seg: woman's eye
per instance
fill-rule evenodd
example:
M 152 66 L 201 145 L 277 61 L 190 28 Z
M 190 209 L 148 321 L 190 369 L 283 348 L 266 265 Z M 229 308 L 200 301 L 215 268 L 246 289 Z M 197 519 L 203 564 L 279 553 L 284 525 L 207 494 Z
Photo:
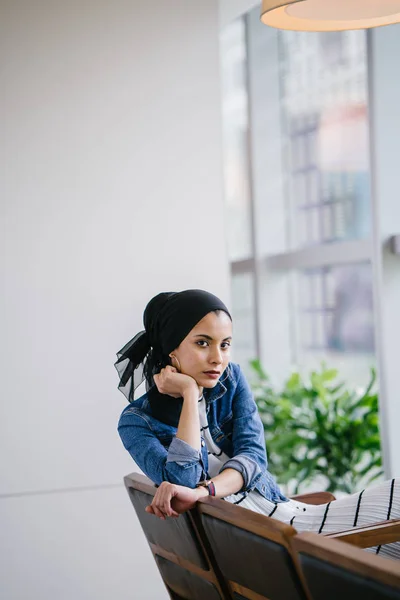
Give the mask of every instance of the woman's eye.
M 209 344 L 209 342 L 205 340 L 201 340 L 194 342 L 201 347 L 207 347 Z M 228 342 L 224 342 L 221 344 L 221 348 L 225 350 L 227 349 L 232 345 Z

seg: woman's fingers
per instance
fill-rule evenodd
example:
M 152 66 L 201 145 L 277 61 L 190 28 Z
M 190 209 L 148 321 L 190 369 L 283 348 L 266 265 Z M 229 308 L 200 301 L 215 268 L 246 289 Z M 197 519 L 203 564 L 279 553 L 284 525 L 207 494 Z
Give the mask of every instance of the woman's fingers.
M 153 514 L 164 520 L 169 517 L 176 518 L 184 511 L 177 512 L 172 506 L 172 499 L 179 495 L 179 492 L 186 491 L 186 494 L 194 491 L 163 481 L 157 489 L 151 505 L 147 506 L 145 510 L 150 514 Z
M 156 505 L 152 505 L 152 508 L 155 515 L 163 520 L 165 520 L 166 516 L 165 515 Z
M 157 505 L 162 512 L 167 516 L 172 516 L 173 511 L 171 505 L 171 500 L 173 496 L 173 485 L 169 484 L 169 485 L 159 487 L 160 493 L 160 497 Z
M 167 482 L 163 482 L 157 490 L 157 491 L 150 506 L 146 507 L 146 512 L 154 514 L 160 518 L 164 519 L 167 517 L 176 517 L 180 515 L 173 508 L 172 510 L 171 501 L 174 496 L 174 485 Z
M 157 388 L 160 393 L 169 395 L 173 397 L 179 397 L 183 394 L 179 390 L 181 382 L 182 381 L 178 380 L 178 386 L 176 381 L 171 381 L 171 375 L 175 376 L 180 373 L 173 367 L 168 365 L 164 368 L 157 374 L 154 375 L 154 381 Z
M 165 515 L 170 517 L 173 513 L 175 511 L 173 511 L 171 506 L 170 501 L 165 501 L 160 508 Z
M 158 515 L 152 506 L 150 505 L 145 508 L 145 510 L 146 512 L 155 516 L 158 516 L 164 520 L 165 520 L 166 516 L 160 511 L 159 512 L 162 516 Z M 179 517 L 179 513 L 173 510 L 171 510 L 171 514 L 170 516 L 171 518 L 175 518 Z
M 158 489 L 149 508 L 150 508 L 153 513 L 154 514 L 158 517 L 164 520 L 165 520 L 165 514 L 161 507 L 160 498 L 161 495 L 163 490 L 162 489 L 163 485 L 161 485 Z

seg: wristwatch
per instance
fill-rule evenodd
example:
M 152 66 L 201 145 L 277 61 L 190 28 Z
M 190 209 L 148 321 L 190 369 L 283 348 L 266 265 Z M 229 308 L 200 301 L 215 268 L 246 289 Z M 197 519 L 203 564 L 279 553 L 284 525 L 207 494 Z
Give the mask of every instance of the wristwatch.
M 214 482 L 211 480 L 203 480 L 196 484 L 196 487 L 206 487 L 210 496 L 215 496 L 216 494 Z

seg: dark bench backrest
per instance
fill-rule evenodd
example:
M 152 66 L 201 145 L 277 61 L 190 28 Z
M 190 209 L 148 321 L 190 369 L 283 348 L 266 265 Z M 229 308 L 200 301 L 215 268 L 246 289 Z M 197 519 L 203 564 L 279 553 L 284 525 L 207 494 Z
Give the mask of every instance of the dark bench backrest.
M 193 513 L 188 512 L 176 518 L 168 518 L 164 521 L 152 515 L 145 512 L 145 507 L 151 504 L 157 488 L 144 476 L 135 473 L 124 478 L 124 482 L 140 523 L 148 541 L 163 579 L 172 598 L 187 600 L 222 600 L 226 597 L 221 588 L 218 578 L 202 540 L 195 525 Z
M 203 499 L 198 504 L 198 510 L 201 521 L 219 567 L 224 577 L 228 581 L 232 598 L 256 600 L 266 598 L 270 600 L 306 600 L 308 596 L 304 586 L 301 573 L 290 547 L 290 540 L 296 533 L 295 529 L 278 521 L 220 500 L 212 499 Z
M 400 600 L 400 561 L 382 558 L 366 551 L 337 540 L 323 537 L 313 533 L 301 533 L 293 541 L 293 545 L 298 554 L 300 563 L 308 585 L 313 600 L 353 600 L 358 597 L 364 600 Z

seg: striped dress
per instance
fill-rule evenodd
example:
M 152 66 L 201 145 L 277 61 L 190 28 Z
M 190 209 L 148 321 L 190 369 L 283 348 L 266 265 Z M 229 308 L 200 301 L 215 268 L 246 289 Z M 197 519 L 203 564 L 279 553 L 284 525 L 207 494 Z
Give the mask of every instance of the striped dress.
M 304 504 L 295 500 L 279 503 L 275 503 L 266 499 L 255 490 L 246 495 L 243 493 L 233 494 L 224 498 L 228 502 L 239 504 L 243 507 L 271 517 L 283 522 L 294 526 L 298 532 L 309 531 L 320 533 L 331 533 L 390 519 L 400 519 L 400 478 L 383 482 L 354 494 L 338 499 L 327 504 L 317 505 Z M 221 467 L 229 458 L 215 445 L 208 428 L 205 399 L 201 397 L 199 401 L 199 411 L 202 443 L 207 445 L 209 465 L 209 476 L 214 477 L 218 474 Z M 400 542 L 394 543 L 367 549 L 369 551 L 389 558 L 400 559 Z

